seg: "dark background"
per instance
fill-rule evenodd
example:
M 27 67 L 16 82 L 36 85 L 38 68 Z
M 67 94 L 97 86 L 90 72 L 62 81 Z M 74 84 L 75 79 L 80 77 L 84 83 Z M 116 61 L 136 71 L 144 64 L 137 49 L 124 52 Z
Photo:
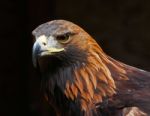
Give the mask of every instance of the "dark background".
M 81 26 L 94 37 L 101 46 L 106 53 L 115 58 L 128 64 L 150 71 L 150 61 L 149 63 L 150 55 L 150 6 L 150 0 L 125 0 L 81 0 L 36 0 L 1 0 L 0 3 L 0 116 L 46 116 L 49 114 L 42 105 L 42 101 L 40 97 L 40 79 L 34 69 L 32 65 L 31 57 L 32 47 L 32 38 L 31 31 L 37 26 L 42 23 L 55 19 L 64 19 L 69 20 Z

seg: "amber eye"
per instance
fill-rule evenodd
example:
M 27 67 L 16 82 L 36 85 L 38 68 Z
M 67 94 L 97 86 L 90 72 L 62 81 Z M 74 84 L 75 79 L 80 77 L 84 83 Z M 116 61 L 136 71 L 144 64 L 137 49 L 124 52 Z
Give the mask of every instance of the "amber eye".
M 56 38 L 58 42 L 63 43 L 67 43 L 70 39 L 70 38 L 69 34 L 64 34 L 62 35 L 58 35 Z

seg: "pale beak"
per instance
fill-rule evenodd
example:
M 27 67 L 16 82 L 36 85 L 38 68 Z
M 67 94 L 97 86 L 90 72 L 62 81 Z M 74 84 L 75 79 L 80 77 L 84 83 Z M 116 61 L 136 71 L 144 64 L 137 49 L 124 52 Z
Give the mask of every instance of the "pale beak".
M 35 42 L 33 46 L 32 55 L 32 59 L 34 67 L 38 67 L 37 66 L 38 57 L 46 56 L 47 55 L 51 55 L 53 53 L 64 51 L 64 48 L 55 48 L 56 44 L 55 46 L 56 43 L 53 37 L 49 36 L 51 37 L 45 37 L 47 36 L 43 35 L 39 37 L 38 37 Z

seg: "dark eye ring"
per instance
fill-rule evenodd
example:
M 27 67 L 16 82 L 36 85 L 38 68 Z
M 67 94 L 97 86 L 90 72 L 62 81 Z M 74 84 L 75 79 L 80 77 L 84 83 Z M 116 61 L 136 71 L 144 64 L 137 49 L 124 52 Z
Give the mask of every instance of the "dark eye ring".
M 63 43 L 68 43 L 70 39 L 70 35 L 72 34 L 68 33 L 65 33 L 67 34 L 60 35 L 59 34 L 56 38 L 58 42 Z

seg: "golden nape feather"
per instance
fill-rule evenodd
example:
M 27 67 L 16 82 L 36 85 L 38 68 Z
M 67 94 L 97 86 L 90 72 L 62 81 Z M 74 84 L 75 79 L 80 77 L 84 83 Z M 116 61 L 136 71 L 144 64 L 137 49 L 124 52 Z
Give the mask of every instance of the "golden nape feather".
M 62 20 L 55 20 L 43 24 L 36 28 L 33 32 L 36 40 L 33 46 L 33 64 L 38 70 L 41 74 L 42 82 L 42 92 L 43 92 L 47 102 L 55 111 L 55 115 L 60 116 L 146 116 L 150 115 L 150 73 L 146 71 L 133 67 L 129 66 L 118 61 L 106 55 L 94 39 L 86 32 L 78 26 L 68 21 Z

